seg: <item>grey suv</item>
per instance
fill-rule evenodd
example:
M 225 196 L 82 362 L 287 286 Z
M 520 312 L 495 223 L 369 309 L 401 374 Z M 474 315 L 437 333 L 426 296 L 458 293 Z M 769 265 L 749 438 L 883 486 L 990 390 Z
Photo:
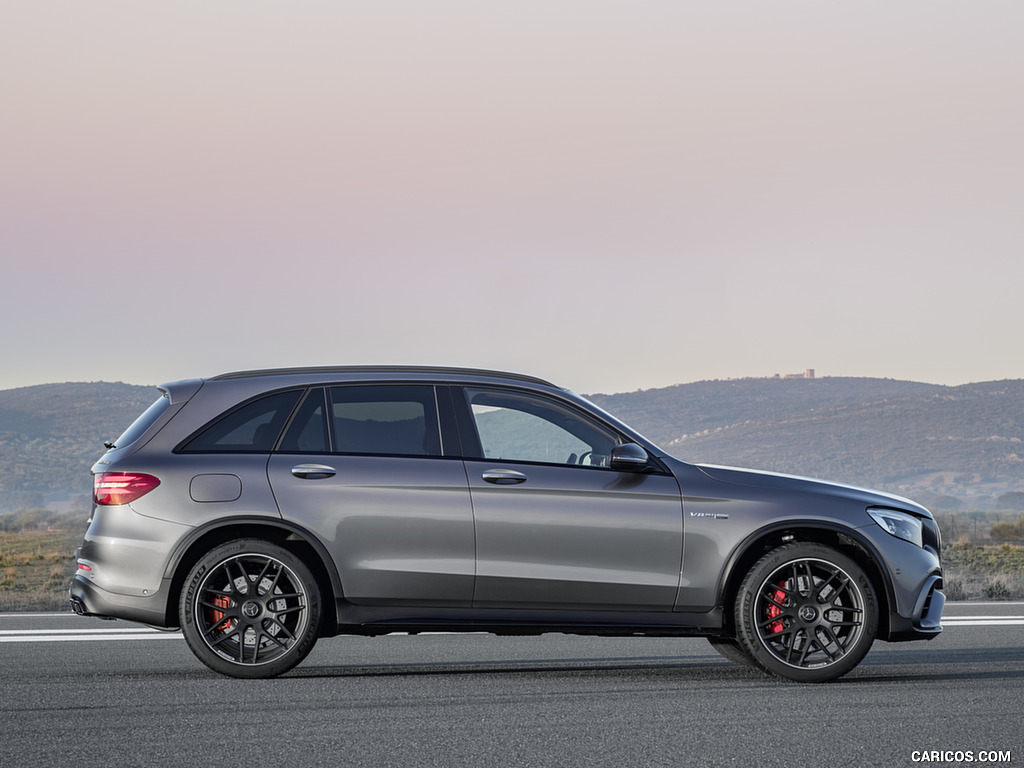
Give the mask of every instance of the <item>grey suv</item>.
M 497 372 L 444 368 L 341 367 L 251 371 L 171 383 L 94 466 L 94 509 L 70 592 L 73 609 L 81 615 L 115 617 L 181 630 L 194 654 L 213 671 L 253 679 L 281 674 L 300 662 L 321 636 L 446 630 L 521 635 L 556 632 L 598 635 L 704 636 L 727 658 L 792 680 L 818 682 L 840 677 L 860 662 L 874 640 L 930 639 L 939 633 L 943 602 L 939 531 L 929 511 L 911 501 L 873 491 L 782 475 L 682 462 L 584 399 L 537 378 Z

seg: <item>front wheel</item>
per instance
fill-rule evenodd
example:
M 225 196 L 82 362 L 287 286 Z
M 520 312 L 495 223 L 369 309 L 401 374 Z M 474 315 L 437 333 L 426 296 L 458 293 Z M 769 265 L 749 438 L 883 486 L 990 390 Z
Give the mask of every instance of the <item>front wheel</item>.
M 878 615 L 877 602 L 873 586 L 865 571 L 852 559 L 828 546 L 809 542 L 785 544 L 765 555 L 749 571 L 740 588 L 735 607 L 736 639 L 758 666 L 773 674 L 799 682 L 826 682 L 846 674 L 860 662 L 871 647 L 877 631 Z
M 239 539 L 216 547 L 204 556 L 189 572 L 179 606 L 183 634 L 192 651 L 202 662 L 215 671 L 237 678 L 270 678 L 295 667 L 312 649 L 320 632 L 321 600 L 315 579 L 302 561 L 287 549 L 261 539 Z

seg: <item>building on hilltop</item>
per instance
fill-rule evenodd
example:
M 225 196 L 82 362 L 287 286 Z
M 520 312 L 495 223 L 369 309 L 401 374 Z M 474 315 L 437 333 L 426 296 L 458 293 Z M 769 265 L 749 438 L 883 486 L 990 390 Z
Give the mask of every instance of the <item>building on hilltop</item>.
M 773 378 L 776 379 L 782 378 L 787 379 L 815 379 L 815 369 L 808 368 L 804 373 L 785 374 L 784 376 L 780 376 L 780 374 L 774 374 Z

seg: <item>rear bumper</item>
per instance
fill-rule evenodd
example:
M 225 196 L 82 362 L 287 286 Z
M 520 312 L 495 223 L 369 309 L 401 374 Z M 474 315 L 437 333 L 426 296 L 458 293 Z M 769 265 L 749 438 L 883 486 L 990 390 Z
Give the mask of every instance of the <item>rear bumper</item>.
M 103 618 L 118 618 L 158 626 L 166 626 L 166 590 L 161 590 L 150 596 L 128 596 L 109 592 L 98 587 L 93 583 L 77 575 L 70 585 L 69 594 L 72 609 L 79 615 Z

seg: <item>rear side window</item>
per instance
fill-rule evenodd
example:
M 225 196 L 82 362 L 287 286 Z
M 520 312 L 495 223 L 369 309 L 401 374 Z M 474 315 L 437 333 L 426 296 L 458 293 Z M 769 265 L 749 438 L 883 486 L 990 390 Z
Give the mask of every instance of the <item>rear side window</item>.
M 296 412 L 278 450 L 282 452 L 323 454 L 330 452 L 325 393 L 322 388 L 316 388 L 309 391 Z
M 343 453 L 420 456 L 442 456 L 442 450 L 434 388 L 428 385 L 349 385 L 330 389 L 331 420 L 336 452 Z
M 203 429 L 180 448 L 180 452 L 271 452 L 284 425 L 301 395 L 302 391 L 287 391 L 277 393 L 246 404 L 224 415 Z
M 164 395 L 159 398 L 128 427 L 118 438 L 114 443 L 115 447 L 120 448 L 129 445 L 137 440 L 154 424 L 170 405 L 169 396 Z

